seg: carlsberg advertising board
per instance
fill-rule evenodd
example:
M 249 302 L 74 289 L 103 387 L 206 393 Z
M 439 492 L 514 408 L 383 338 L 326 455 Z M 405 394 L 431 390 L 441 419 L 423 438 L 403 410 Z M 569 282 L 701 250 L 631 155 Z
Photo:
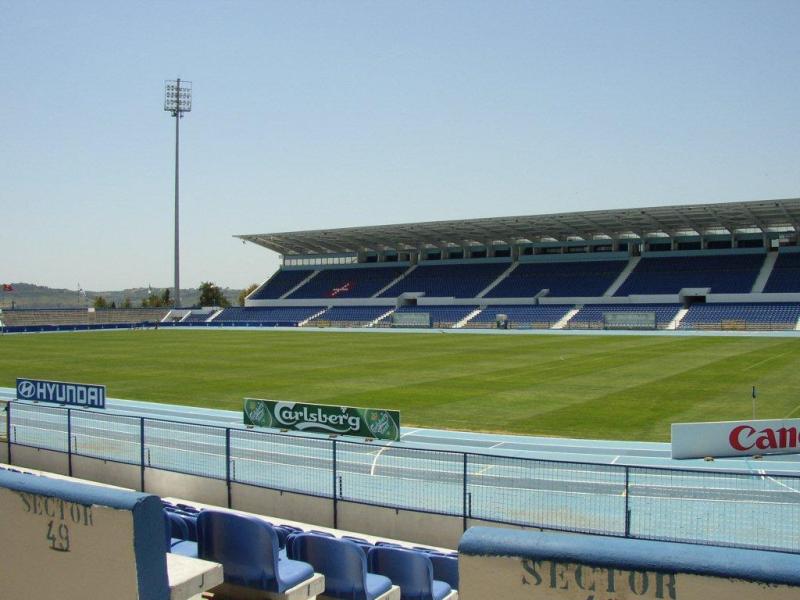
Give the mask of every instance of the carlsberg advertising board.
M 400 412 L 380 409 L 347 407 L 245 398 L 244 403 L 244 421 L 246 425 L 321 433 L 358 436 L 386 440 L 400 440 Z

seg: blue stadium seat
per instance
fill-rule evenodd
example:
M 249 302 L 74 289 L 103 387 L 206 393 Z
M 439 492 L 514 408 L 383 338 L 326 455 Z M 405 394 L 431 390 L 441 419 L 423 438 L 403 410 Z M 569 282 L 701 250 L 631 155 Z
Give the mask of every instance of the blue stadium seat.
M 347 268 L 323 269 L 303 286 L 291 294 L 288 298 L 295 299 L 326 298 L 369 298 L 397 278 L 405 271 L 407 267 L 370 267 L 366 268 Z
M 259 299 L 277 299 L 296 286 L 314 271 L 313 270 L 282 270 L 276 273 L 263 285 L 249 297 L 254 300 Z
M 511 265 L 510 261 L 498 263 L 454 264 L 421 264 L 412 272 L 380 295 L 380 297 L 395 297 L 405 292 L 423 292 L 429 297 L 444 297 L 473 298 L 504 272 Z
M 325 577 L 325 596 L 354 600 L 373 600 L 389 591 L 392 587 L 392 581 L 386 577 L 368 572 L 366 555 L 358 545 L 348 540 L 318 536 L 313 534 L 299 534 L 293 538 L 289 556 L 294 559 L 310 563 L 316 572 L 322 573 Z
M 620 296 L 635 294 L 676 294 L 683 288 L 711 288 L 712 293 L 749 293 L 764 262 L 765 254 L 735 254 L 700 256 L 670 256 L 668 252 L 666 256 L 648 256 L 642 258 L 615 295 Z
M 433 575 L 433 568 L 430 558 L 425 553 L 412 550 L 381 546 L 377 546 L 369 551 L 368 558 L 369 571 L 385 576 L 401 588 L 401 600 L 442 600 L 451 593 L 451 586 L 444 581 L 434 580 Z
M 314 569 L 307 563 L 287 559 L 279 561 L 279 549 L 278 536 L 271 525 L 257 518 L 233 513 L 211 510 L 203 510 L 198 517 L 198 558 L 223 564 L 224 571 L 224 579 L 226 583 L 277 593 L 281 593 L 313 577 Z
M 773 267 L 773 269 L 763 291 L 766 293 L 793 293 L 800 292 L 800 252 L 796 252 L 790 253 L 780 252 Z
M 193 557 L 197 557 L 198 553 L 198 549 L 196 540 L 191 540 L 190 530 L 186 521 L 179 515 L 173 512 L 165 511 L 165 527 L 167 548 L 170 553 Z
M 443 581 L 450 585 L 452 589 L 459 589 L 458 556 L 443 555 L 436 553 L 429 553 L 428 555 L 432 563 L 433 569 L 434 579 Z
M 488 293 L 486 297 L 500 298 L 523 297 L 532 297 L 544 289 L 550 289 L 549 296 L 554 297 L 585 296 L 601 296 L 611 285 L 627 265 L 627 259 L 604 261 L 562 261 L 522 263 Z
M 571 309 L 573 305 L 553 304 L 545 305 L 490 305 L 485 308 L 464 326 L 468 328 L 494 326 L 498 314 L 506 314 L 509 328 L 549 328 L 557 322 Z

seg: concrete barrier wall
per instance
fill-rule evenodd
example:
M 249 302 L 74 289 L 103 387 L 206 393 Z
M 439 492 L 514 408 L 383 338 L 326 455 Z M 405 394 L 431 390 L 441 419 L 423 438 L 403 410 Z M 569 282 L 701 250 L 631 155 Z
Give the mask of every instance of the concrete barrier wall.
M 160 470 L 147 467 L 145 471 L 145 489 L 148 493 L 152 493 L 161 496 L 178 496 L 185 499 L 218 506 L 227 506 L 227 489 L 226 482 L 215 479 Z
M 459 597 L 465 600 L 485 600 L 490 597 L 517 600 L 536 598 L 551 600 L 586 600 L 590 598 L 609 600 L 729 600 L 733 598 L 757 598 L 761 600 L 784 600 L 800 598 L 800 556 L 781 553 L 574 534 L 523 532 L 476 526 L 465 533 L 459 546 Z
M 231 508 L 248 512 L 314 524 L 330 528 L 334 527 L 333 502 L 329 499 L 267 489 L 241 484 L 233 483 L 231 490 Z
M 73 455 L 72 460 L 72 476 L 77 478 L 104 483 L 134 490 L 141 490 L 141 470 L 139 466 Z
M 69 463 L 68 454 L 60 452 L 29 447 L 12 444 L 11 449 L 11 458 L 13 464 L 39 470 L 65 475 L 69 475 Z
M 170 596 L 167 577 L 162 508 L 158 497 L 24 474 L 1 471 L 0 476 L 0 529 L 3 533 L 3 542 L 0 546 L 0 564 L 2 568 L 2 598 L 57 598 L 61 600 L 84 600 L 88 598 L 114 598 L 118 600 L 167 600 Z
M 453 517 L 389 508 L 378 507 L 355 503 L 338 502 L 338 528 L 363 533 L 370 535 L 381 536 L 418 543 L 452 548 L 456 547 L 463 533 L 463 518 Z

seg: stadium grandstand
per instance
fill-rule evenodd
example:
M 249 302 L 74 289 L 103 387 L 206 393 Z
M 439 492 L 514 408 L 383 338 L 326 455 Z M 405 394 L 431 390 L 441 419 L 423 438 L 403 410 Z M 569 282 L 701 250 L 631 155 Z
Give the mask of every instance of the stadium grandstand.
M 281 266 L 246 298 L 245 307 L 150 311 L 4 311 L 0 320 L 8 332 L 20 327 L 75 325 L 96 326 L 120 322 L 204 326 L 310 327 L 395 327 L 554 329 L 632 328 L 672 330 L 707 329 L 797 330 L 800 325 L 800 245 L 800 199 L 670 206 L 419 223 L 235 236 L 281 255 Z
M 776 200 L 627 209 L 407 224 L 236 236 L 282 255 L 282 267 L 247 297 L 245 309 L 228 309 L 206 320 L 210 323 L 309 326 L 384 327 L 408 323 L 402 316 L 411 312 L 429 317 L 415 321 L 419 326 L 470 328 L 594 329 L 625 326 L 627 320 L 630 328 L 685 329 L 797 329 L 800 303 L 800 199 Z

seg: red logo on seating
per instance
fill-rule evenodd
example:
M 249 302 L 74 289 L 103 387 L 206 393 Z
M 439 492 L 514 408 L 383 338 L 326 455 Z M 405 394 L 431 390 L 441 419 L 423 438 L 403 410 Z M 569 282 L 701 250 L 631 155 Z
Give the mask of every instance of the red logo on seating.
M 351 291 L 353 287 L 353 282 L 349 281 L 338 287 L 335 287 L 330 290 L 327 295 L 329 297 L 335 297 L 341 294 Z

